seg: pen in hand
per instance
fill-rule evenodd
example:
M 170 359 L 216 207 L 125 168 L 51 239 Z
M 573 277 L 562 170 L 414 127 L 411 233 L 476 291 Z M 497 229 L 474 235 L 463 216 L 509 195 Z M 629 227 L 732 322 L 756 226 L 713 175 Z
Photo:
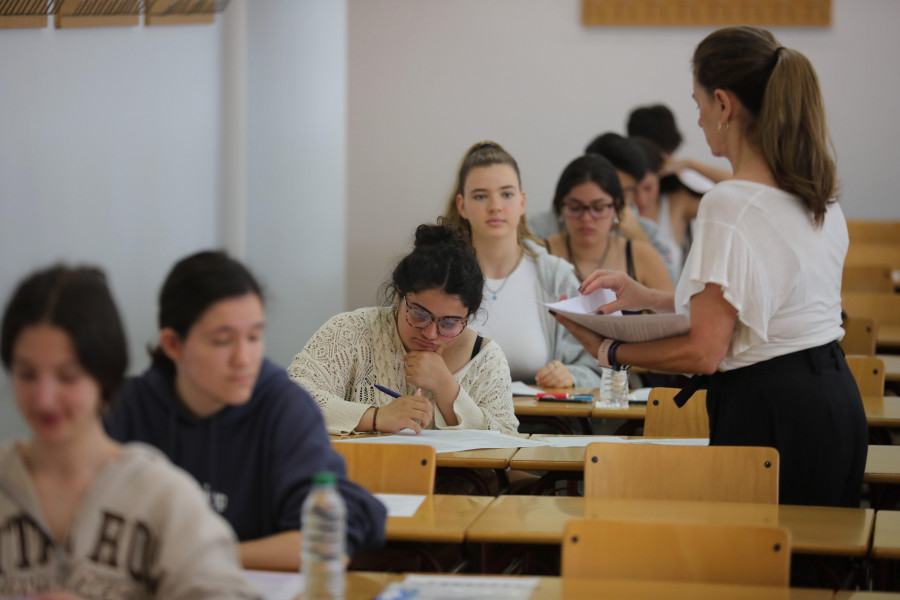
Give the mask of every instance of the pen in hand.
M 374 387 L 378 390 L 394 398 L 398 398 L 401 397 L 401 394 L 392 390 L 389 388 L 374 383 Z

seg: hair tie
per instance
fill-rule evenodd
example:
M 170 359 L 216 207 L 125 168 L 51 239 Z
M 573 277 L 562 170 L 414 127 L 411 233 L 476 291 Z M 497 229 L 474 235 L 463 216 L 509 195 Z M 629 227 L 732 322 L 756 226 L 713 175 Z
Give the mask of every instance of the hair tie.
M 775 49 L 773 57 L 774 62 L 775 60 L 776 62 L 781 51 L 785 50 L 785 47 L 781 46 L 779 46 Z

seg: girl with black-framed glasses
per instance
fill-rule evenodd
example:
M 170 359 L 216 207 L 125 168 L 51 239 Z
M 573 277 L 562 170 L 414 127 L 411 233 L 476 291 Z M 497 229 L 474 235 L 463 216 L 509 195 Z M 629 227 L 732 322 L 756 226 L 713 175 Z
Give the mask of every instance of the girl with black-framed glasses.
M 294 359 L 287 373 L 313 395 L 323 412 L 329 432 L 374 431 L 392 433 L 408 428 L 418 433 L 425 429 L 489 429 L 514 434 L 519 426 L 513 410 L 509 365 L 499 346 L 468 327 L 469 319 L 480 310 L 484 280 L 473 250 L 452 225 L 419 225 L 413 251 L 398 263 L 389 282 L 382 288 L 385 304 L 336 315 L 323 325 Z

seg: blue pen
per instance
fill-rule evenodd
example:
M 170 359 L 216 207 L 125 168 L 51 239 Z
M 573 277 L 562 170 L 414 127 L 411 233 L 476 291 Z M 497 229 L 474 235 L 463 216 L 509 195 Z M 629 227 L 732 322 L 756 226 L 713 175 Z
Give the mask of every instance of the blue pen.
M 380 391 L 394 398 L 398 398 L 402 395 L 386 387 L 374 383 L 374 387 Z

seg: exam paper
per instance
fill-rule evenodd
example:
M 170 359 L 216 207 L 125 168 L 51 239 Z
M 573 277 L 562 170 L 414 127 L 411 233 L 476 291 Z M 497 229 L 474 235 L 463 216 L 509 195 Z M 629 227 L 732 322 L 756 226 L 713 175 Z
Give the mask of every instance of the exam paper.
M 689 316 L 678 314 L 656 314 L 622 315 L 620 311 L 607 315 L 595 315 L 596 309 L 615 300 L 615 295 L 609 290 L 602 289 L 585 296 L 581 296 L 553 303 L 540 303 L 548 308 L 606 337 L 625 342 L 641 342 L 670 337 L 685 333 L 690 329 Z
M 545 444 L 514 436 L 506 435 L 496 431 L 482 430 L 424 430 L 418 435 L 410 429 L 405 429 L 395 434 L 372 437 L 358 437 L 334 440 L 334 443 L 375 443 L 423 445 L 432 445 L 437 453 L 452 452 L 479 449 L 516 448 L 525 447 L 540 446 Z
M 418 600 L 472 600 L 473 598 L 495 600 L 527 600 L 538 585 L 538 579 L 534 577 L 473 576 L 408 575 L 403 582 L 391 583 L 375 600 L 408 600 L 414 598 Z
M 244 574 L 265 600 L 292 600 L 300 594 L 303 588 L 303 576 L 297 573 L 250 570 L 245 570 Z
M 384 504 L 387 510 L 387 517 L 413 517 L 425 499 L 425 495 L 395 494 L 377 493 L 372 495 Z
M 596 435 L 594 436 L 541 436 L 535 440 L 552 447 L 583 447 L 591 443 L 643 444 L 689 446 L 709 446 L 709 438 L 628 438 L 621 436 L 612 436 Z
M 529 396 L 533 397 L 544 390 L 530 386 L 521 381 L 514 381 L 512 384 L 512 396 Z

